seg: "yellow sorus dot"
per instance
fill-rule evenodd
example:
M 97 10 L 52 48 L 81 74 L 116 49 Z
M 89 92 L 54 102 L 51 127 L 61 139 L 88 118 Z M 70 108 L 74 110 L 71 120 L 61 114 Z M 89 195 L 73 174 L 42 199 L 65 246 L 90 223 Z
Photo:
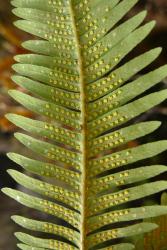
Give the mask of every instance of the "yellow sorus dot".
M 116 61 L 117 63 L 120 59 L 120 55 L 114 58 L 115 63 Z

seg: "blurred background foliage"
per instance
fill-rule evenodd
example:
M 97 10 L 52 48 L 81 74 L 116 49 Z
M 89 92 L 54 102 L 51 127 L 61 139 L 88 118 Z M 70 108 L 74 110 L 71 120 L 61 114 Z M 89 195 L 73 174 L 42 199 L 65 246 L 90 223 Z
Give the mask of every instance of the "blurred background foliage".
M 35 115 L 26 110 L 10 98 L 7 93 L 10 88 L 20 88 L 12 82 L 10 78 L 13 73 L 11 67 L 14 62 L 13 57 L 16 54 L 27 53 L 21 46 L 21 42 L 33 37 L 20 31 L 14 27 L 12 23 L 15 19 L 11 12 L 10 0 L 0 0 L 0 164 L 1 168 L 0 181 L 0 187 L 9 186 L 14 188 L 15 184 L 7 174 L 5 169 L 12 168 L 21 168 L 6 158 L 6 152 L 13 151 L 21 152 L 25 149 L 13 138 L 13 132 L 18 130 L 16 127 L 7 121 L 4 115 L 11 112 L 31 117 Z M 145 70 L 148 71 L 167 63 L 167 0 L 141 0 L 131 12 L 129 13 L 127 18 L 144 9 L 148 9 L 148 14 L 145 22 L 154 19 L 157 21 L 156 27 L 149 37 L 128 56 L 125 61 L 129 58 L 133 57 L 154 47 L 160 46 L 163 47 L 163 51 L 158 60 Z M 17 226 L 9 220 L 12 214 L 21 214 L 29 217 L 34 215 L 37 216 L 36 212 L 24 207 L 11 200 L 0 193 L 0 250 L 15 250 L 15 239 L 12 233 L 17 230 Z M 147 235 L 143 238 L 138 238 L 132 239 L 137 242 L 138 250 L 167 250 L 167 216 L 163 216 L 153 220 L 159 224 L 159 228 L 154 232 Z M 154 133 L 144 138 L 144 141 L 152 141 L 160 139 L 167 139 L 167 107 L 165 102 L 136 119 L 141 121 L 150 120 L 160 120 L 164 124 Z M 150 198 L 149 203 L 153 202 L 167 204 L 167 195 L 164 193 Z M 164 164 L 166 163 L 165 157 L 166 153 L 164 153 L 150 160 L 145 161 L 144 164 L 154 164 L 155 161 Z M 167 84 L 167 78 L 150 90 L 154 91 L 166 88 Z M 134 141 L 128 144 L 129 147 L 135 146 L 141 143 L 143 139 L 139 141 Z M 167 179 L 167 176 L 162 175 L 160 179 Z M 144 71 L 139 73 L 144 74 Z

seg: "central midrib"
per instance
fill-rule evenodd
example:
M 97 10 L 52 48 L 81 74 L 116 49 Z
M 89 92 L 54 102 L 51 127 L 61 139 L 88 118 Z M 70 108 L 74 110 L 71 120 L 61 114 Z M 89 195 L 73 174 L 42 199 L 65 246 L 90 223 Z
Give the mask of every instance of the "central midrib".
M 86 172 L 87 166 L 87 162 L 88 158 L 87 151 L 87 107 L 86 88 L 84 78 L 84 69 L 81 50 L 79 37 L 76 25 L 75 16 L 75 12 L 73 8 L 72 1 L 73 0 L 70 0 L 70 9 L 72 21 L 76 43 L 78 57 L 78 61 L 80 80 L 80 86 L 81 106 L 81 113 L 82 139 L 81 143 L 82 151 L 82 168 L 81 189 L 81 203 L 82 201 L 81 208 L 81 222 L 80 229 L 81 237 L 80 246 L 80 250 L 86 250 L 86 236 L 87 230 L 86 226 L 87 204 L 87 193 L 86 195 L 87 189 L 87 170 Z

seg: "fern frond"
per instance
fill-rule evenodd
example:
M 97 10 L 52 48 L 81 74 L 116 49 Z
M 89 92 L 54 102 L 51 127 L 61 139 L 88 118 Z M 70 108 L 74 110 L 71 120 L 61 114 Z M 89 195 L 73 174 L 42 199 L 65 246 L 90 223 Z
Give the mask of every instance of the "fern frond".
M 123 18 L 127 13 L 138 1 L 134 0 L 91 0 L 13 0 L 14 14 L 22 19 L 15 22 L 17 27 L 40 38 L 24 42 L 22 46 L 31 51 L 31 54 L 15 56 L 16 63 L 13 67 L 16 73 L 12 78 L 15 83 L 27 90 L 28 94 L 13 90 L 8 93 L 18 102 L 30 110 L 42 116 L 41 120 L 30 119 L 17 114 L 8 114 L 7 118 L 27 133 L 18 133 L 14 134 L 18 141 L 35 153 L 33 159 L 14 153 L 8 153 L 9 158 L 21 166 L 28 172 L 35 174 L 35 178 L 11 169 L 7 171 L 17 183 L 32 191 L 30 194 L 4 187 L 3 192 L 26 206 L 40 211 L 59 219 L 52 222 L 35 220 L 16 215 L 11 217 L 15 222 L 26 229 L 42 233 L 40 238 L 24 233 L 15 233 L 20 243 L 18 247 L 24 250 L 42 250 L 46 249 L 75 250 L 99 249 L 104 250 L 129 250 L 135 248 L 131 238 L 138 234 L 143 234 L 155 229 L 157 224 L 142 221 L 147 218 L 159 216 L 167 213 L 167 207 L 158 205 L 145 205 L 141 202 L 145 197 L 153 195 L 167 189 L 166 181 L 153 181 L 152 178 L 166 172 L 167 167 L 162 165 L 143 166 L 141 163 L 137 168 L 130 164 L 158 155 L 167 149 L 167 141 L 152 142 L 128 149 L 127 143 L 131 141 L 145 136 L 153 132 L 160 126 L 160 122 L 155 121 L 143 122 L 129 125 L 128 122 L 165 100 L 167 96 L 166 90 L 144 95 L 142 94 L 161 81 L 167 74 L 167 65 L 163 66 L 136 78 L 136 74 L 152 63 L 161 52 L 161 48 L 155 48 L 125 62 L 125 57 L 139 44 L 146 38 L 155 25 L 154 21 L 142 25 L 146 14 L 145 10 L 124 22 Z M 138 206 L 133 204 L 137 201 Z

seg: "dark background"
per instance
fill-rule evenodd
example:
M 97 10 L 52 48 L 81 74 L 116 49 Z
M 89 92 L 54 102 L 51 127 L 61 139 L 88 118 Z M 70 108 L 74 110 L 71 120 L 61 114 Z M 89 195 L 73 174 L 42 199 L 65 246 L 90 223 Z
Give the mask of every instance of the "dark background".
M 30 36 L 17 30 L 12 24 L 14 17 L 11 13 L 10 1 L 6 0 L 0 0 L 0 186 L 1 188 L 5 186 L 12 187 L 16 186 L 10 177 L 6 174 L 6 169 L 11 168 L 19 168 L 6 157 L 6 152 L 13 151 L 25 151 L 13 138 L 13 132 L 17 131 L 17 128 L 11 124 L 4 118 L 4 114 L 11 112 L 25 115 L 31 117 L 35 116 L 9 98 L 7 94 L 8 89 L 13 88 L 19 88 L 11 82 L 10 77 L 12 73 L 11 66 L 13 62 L 13 55 L 26 52 L 21 47 L 21 42 Z M 146 21 L 154 19 L 158 22 L 152 34 L 125 59 L 128 60 L 131 56 L 135 56 L 149 49 L 160 46 L 163 47 L 163 51 L 158 60 L 154 63 L 146 70 L 150 70 L 167 63 L 167 0 L 150 0 L 146 1 L 139 1 L 139 3 L 128 15 L 129 17 L 142 10 L 147 9 L 148 13 Z M 34 211 L 27 209 L 0 193 L 0 250 L 15 250 L 15 239 L 12 233 L 18 229 L 14 223 L 10 221 L 10 216 L 13 214 L 22 214 L 30 216 Z M 138 118 L 140 121 L 151 120 L 159 120 L 163 122 L 163 126 L 154 133 L 144 138 L 144 141 L 153 141 L 157 139 L 165 139 L 166 135 L 167 122 L 166 118 L 167 112 L 167 107 L 165 102 Z M 165 157 L 166 153 L 164 153 L 148 162 L 151 164 L 152 162 L 166 163 Z M 151 91 L 154 91 L 166 88 L 167 80 L 167 79 L 155 86 Z M 164 249 L 164 243 L 157 246 L 155 245 L 150 248 L 147 244 L 147 249 L 152 249 L 159 250 Z M 128 147 L 135 146 L 141 143 L 143 141 L 133 141 Z M 160 194 L 156 198 L 160 203 Z M 165 175 L 163 179 L 167 179 Z M 142 75 L 144 72 L 140 72 Z

